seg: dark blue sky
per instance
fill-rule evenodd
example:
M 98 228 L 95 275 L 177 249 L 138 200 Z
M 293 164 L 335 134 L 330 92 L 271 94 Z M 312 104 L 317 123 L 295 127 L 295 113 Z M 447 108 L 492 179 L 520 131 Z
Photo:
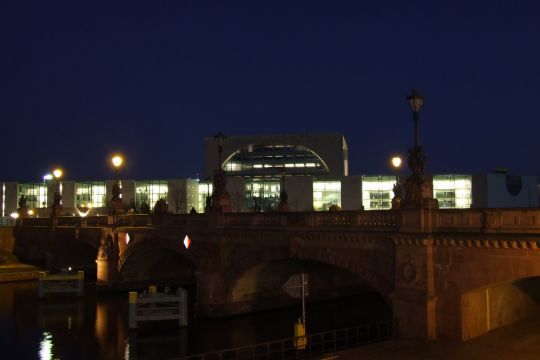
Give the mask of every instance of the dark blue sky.
M 343 132 L 349 143 L 351 174 L 388 172 L 388 159 L 395 151 L 404 153 L 413 140 L 412 116 L 404 97 L 416 86 L 427 98 L 421 114 L 421 139 L 428 157 L 428 170 L 432 173 L 476 173 L 504 167 L 517 174 L 539 174 L 540 96 L 540 4 L 536 1 L 263 1 L 125 1 L 87 2 L 13 0 L 0 4 L 1 55 L 0 86 L 3 155 L 0 180 L 38 180 L 53 164 L 61 164 L 70 179 L 95 179 L 112 177 L 105 157 L 117 149 L 128 157 L 124 177 L 143 178 L 193 177 L 203 171 L 203 138 L 220 130 L 233 135 L 294 132 Z

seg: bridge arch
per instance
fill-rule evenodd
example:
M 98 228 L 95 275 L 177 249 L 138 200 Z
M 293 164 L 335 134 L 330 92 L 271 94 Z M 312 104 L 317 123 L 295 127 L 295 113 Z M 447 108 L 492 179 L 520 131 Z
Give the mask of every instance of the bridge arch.
M 448 247 L 442 246 L 435 249 L 435 271 L 437 298 L 437 332 L 441 335 L 467 340 L 531 316 L 540 315 L 540 252 L 533 248 L 520 249 L 518 241 L 513 247 L 512 241 L 498 240 L 472 243 L 467 247 L 455 246 Z
M 178 247 L 176 249 L 164 243 L 157 241 L 150 237 L 143 237 L 132 242 L 128 245 L 118 259 L 117 268 L 119 274 L 124 282 L 128 284 L 139 285 L 148 285 L 151 281 L 153 285 L 190 285 L 195 283 L 196 264 Z
M 318 246 L 305 248 L 303 239 L 299 237 L 291 237 L 285 246 L 272 247 L 263 252 L 249 251 L 238 249 L 236 260 L 229 262 L 227 271 L 229 284 L 228 299 L 229 303 L 240 303 L 247 301 L 259 300 L 265 296 L 271 298 L 272 288 L 276 294 L 283 295 L 282 286 L 291 274 L 301 272 L 315 273 L 314 290 L 316 294 L 318 287 L 330 286 L 332 282 L 338 287 L 352 289 L 353 287 L 373 290 L 380 295 L 385 302 L 390 305 L 390 294 L 393 289 L 392 281 L 388 278 L 394 273 L 392 257 L 383 251 L 377 256 L 373 256 L 373 249 L 366 249 L 353 254 Z M 386 262 L 383 273 L 377 272 L 377 268 L 371 265 L 385 254 Z

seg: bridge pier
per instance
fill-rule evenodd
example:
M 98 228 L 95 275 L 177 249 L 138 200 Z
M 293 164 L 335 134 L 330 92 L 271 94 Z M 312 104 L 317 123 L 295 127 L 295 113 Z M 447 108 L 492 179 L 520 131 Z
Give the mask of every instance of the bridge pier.
M 117 235 L 109 233 L 103 235 L 100 242 L 101 242 L 96 260 L 97 270 L 96 278 L 98 286 L 107 287 L 113 287 L 117 282 L 119 278 L 119 275 L 117 267 L 119 250 L 118 249 L 118 242 Z
M 435 291 L 433 256 L 433 240 L 431 235 L 409 235 L 394 237 L 396 247 L 395 252 L 396 256 L 395 289 L 391 297 L 393 304 L 393 316 L 397 323 L 399 336 L 405 338 L 420 338 L 433 340 L 437 338 L 437 326 L 436 309 L 437 299 Z

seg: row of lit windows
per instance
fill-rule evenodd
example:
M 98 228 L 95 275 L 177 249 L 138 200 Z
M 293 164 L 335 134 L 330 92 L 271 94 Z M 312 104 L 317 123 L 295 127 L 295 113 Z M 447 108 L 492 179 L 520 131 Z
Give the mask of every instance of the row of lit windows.
M 261 164 L 245 164 L 234 162 L 229 162 L 225 165 L 224 170 L 231 172 L 245 171 L 246 170 L 256 169 L 285 168 L 320 168 L 323 166 L 319 163 L 310 162 L 308 163 L 300 162 L 296 163 L 274 164 L 267 164 L 269 163 Z
M 438 200 L 440 208 L 470 208 L 472 200 L 472 187 L 471 176 L 467 175 L 435 175 L 433 178 L 433 197 Z M 362 204 L 365 210 L 382 210 L 391 208 L 391 200 L 394 196 L 393 192 L 393 188 L 396 181 L 395 177 L 389 176 L 362 176 Z
M 435 175 L 433 179 L 433 195 L 439 202 L 439 208 L 469 208 L 471 204 L 472 193 L 471 176 L 463 175 Z M 382 210 L 391 208 L 391 200 L 394 196 L 392 190 L 396 180 L 394 176 L 362 176 L 362 205 L 365 210 Z M 278 205 L 280 192 L 280 180 L 275 178 L 268 179 L 254 179 L 246 180 L 244 191 L 245 208 L 250 209 L 258 206 L 267 207 Z M 313 208 L 317 211 L 327 210 L 334 206 L 341 207 L 341 181 L 313 181 Z M 160 199 L 167 199 L 168 193 L 168 185 L 166 180 L 136 182 L 135 189 L 135 204 L 138 209 L 147 205 L 152 209 L 156 202 Z M 97 208 L 106 206 L 106 187 L 105 182 L 82 182 L 76 184 L 76 206 L 81 207 L 91 206 Z M 19 185 L 20 195 L 24 195 L 28 208 L 40 208 L 47 207 L 47 187 L 41 183 L 26 183 Z M 190 189 L 190 193 L 196 191 L 188 207 L 194 206 L 198 212 L 204 212 L 207 197 L 212 195 L 212 183 L 201 183 Z M 5 189 L 2 193 L 2 202 L 5 203 Z

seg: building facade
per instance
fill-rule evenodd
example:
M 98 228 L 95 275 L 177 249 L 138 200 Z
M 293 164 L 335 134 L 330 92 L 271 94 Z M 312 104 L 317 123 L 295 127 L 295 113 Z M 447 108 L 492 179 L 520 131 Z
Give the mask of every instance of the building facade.
M 150 213 L 159 199 L 167 200 L 169 213 L 186 213 L 192 210 L 203 212 L 213 190 L 211 178 L 215 169 L 220 165 L 227 175 L 227 190 L 230 196 L 232 212 L 258 211 L 276 211 L 283 185 L 288 193 L 289 211 L 325 211 L 336 208 L 344 210 L 390 210 L 396 177 L 388 175 L 348 175 L 348 144 L 342 134 L 285 134 L 287 135 L 233 136 L 225 139 L 220 163 L 216 138 L 205 138 L 205 168 L 206 180 L 192 179 L 145 180 L 121 179 L 122 197 L 126 212 Z M 514 176 L 500 173 L 471 175 L 463 174 L 433 175 L 433 195 L 441 208 L 539 207 L 539 190 L 537 177 L 531 176 Z M 49 216 L 55 190 L 60 187 L 64 215 L 82 216 L 80 214 L 105 215 L 111 198 L 114 180 L 83 181 L 50 181 L 21 183 L 13 182 L 1 182 L 1 224 L 8 224 L 10 215 L 17 211 L 19 199 L 24 197 L 31 216 Z

